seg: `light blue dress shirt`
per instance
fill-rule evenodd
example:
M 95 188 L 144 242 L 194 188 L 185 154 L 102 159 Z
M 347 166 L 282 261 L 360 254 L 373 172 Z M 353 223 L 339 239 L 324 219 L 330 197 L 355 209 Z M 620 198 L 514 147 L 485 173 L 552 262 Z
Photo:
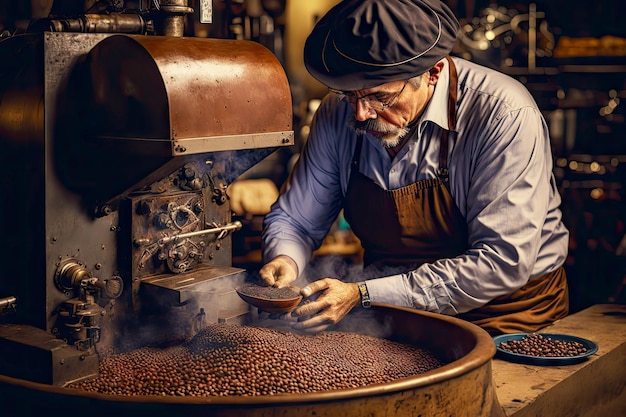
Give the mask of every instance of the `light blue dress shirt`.
M 453 58 L 457 69 L 459 87 L 456 134 L 450 133 L 449 159 L 450 191 L 468 226 L 470 248 L 459 256 L 422 265 L 414 271 L 367 280 L 371 301 L 448 314 L 462 313 L 481 306 L 496 297 L 510 293 L 521 287 L 530 279 L 554 270 L 563 264 L 567 255 L 569 238 L 559 207 L 561 200 L 552 172 L 552 158 L 548 127 L 532 96 L 522 84 L 508 76 L 459 58 Z M 350 105 L 329 95 L 322 102 L 314 118 L 305 148 L 282 194 L 266 217 L 263 237 L 265 262 L 280 254 L 291 256 L 303 271 L 340 212 L 350 175 L 350 165 L 356 142 L 356 133 L 345 124 L 353 112 Z M 437 176 L 440 128 L 448 129 L 447 105 L 450 68 L 444 58 L 445 65 L 430 102 L 420 118 L 417 136 L 409 141 L 392 161 L 378 140 L 366 135 L 361 156 L 361 172 L 385 189 L 394 189 Z

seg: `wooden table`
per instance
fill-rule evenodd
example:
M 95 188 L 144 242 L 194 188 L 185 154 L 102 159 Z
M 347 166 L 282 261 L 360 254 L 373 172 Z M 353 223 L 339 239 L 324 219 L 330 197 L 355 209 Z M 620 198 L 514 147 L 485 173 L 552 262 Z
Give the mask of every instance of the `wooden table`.
M 493 362 L 493 374 L 498 399 L 508 417 L 617 417 L 626 416 L 626 305 L 600 304 L 571 315 L 546 328 L 542 329 L 539 333 L 562 333 L 585 338 L 598 344 L 598 352 L 582 363 L 562 366 L 540 366 L 514 363 L 496 358 Z

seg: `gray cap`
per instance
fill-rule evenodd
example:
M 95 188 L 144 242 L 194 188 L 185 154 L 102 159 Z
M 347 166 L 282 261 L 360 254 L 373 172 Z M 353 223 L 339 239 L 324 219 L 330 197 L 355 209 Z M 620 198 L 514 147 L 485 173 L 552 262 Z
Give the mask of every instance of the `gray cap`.
M 450 53 L 456 41 L 459 24 L 451 9 L 439 0 L 343 0 L 320 19 L 307 39 L 304 48 L 304 62 L 309 73 L 319 81 L 332 88 L 348 91 L 370 88 L 389 82 L 407 79 L 422 74 L 427 71 L 437 62 Z

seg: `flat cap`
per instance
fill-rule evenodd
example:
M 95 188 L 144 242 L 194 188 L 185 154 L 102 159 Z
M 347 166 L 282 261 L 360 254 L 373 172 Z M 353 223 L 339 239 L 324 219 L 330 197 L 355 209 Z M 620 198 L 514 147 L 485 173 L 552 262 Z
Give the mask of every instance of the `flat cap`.
M 319 81 L 332 88 L 348 91 L 370 88 L 389 82 L 407 79 L 424 73 L 452 50 L 457 37 L 459 23 L 450 8 L 439 0 L 343 0 L 331 9 L 319 20 L 306 40 L 304 50 L 304 62 L 309 73 Z

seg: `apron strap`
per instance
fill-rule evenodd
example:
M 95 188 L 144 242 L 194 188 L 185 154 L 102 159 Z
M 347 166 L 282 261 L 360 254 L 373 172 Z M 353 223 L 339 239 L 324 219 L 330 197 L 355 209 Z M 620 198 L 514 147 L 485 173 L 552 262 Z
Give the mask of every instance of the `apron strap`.
M 450 56 L 445 56 L 449 65 L 449 83 L 448 106 L 448 130 L 443 130 L 440 142 L 439 165 L 439 177 L 447 182 L 449 172 L 448 169 L 448 145 L 449 131 L 454 131 L 456 128 L 456 105 L 458 93 L 458 79 L 455 65 Z
M 356 172 L 357 173 L 361 172 L 360 171 L 360 157 L 362 148 L 363 140 L 363 134 L 358 134 L 357 137 L 355 148 L 352 159 L 351 166 L 352 173 Z
M 456 106 L 458 94 L 458 78 L 455 65 L 453 61 L 449 55 L 446 58 L 449 65 L 449 85 L 448 108 L 448 118 L 449 122 L 448 129 L 453 132 L 456 128 Z

